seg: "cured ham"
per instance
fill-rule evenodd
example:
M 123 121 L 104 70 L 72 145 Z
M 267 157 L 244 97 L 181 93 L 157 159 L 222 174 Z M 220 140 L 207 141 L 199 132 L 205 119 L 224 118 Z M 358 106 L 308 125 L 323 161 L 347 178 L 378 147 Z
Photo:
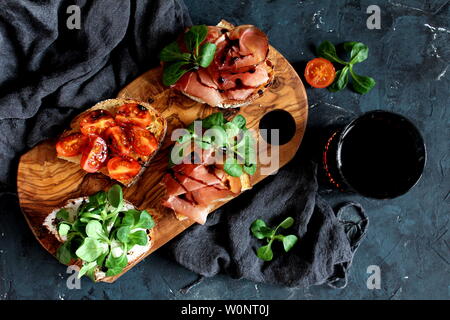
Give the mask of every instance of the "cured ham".
M 217 89 L 219 88 L 218 85 L 213 79 L 211 75 L 207 70 L 203 68 L 198 70 L 198 73 L 201 84 L 211 88 Z
M 208 213 L 208 207 L 206 206 L 196 205 L 186 200 L 181 199 L 180 197 L 175 196 L 171 196 L 166 200 L 164 201 L 163 205 L 172 209 L 178 214 L 187 217 L 192 220 L 200 224 L 204 224 L 206 222 L 206 218 Z
M 221 180 L 212 173 L 210 172 L 209 167 L 207 167 L 203 165 L 198 165 L 191 173 L 191 177 L 199 181 L 203 181 L 205 184 L 209 185 L 220 184 Z
M 163 178 L 162 180 L 162 184 L 164 184 L 166 188 L 166 192 L 171 195 L 176 196 L 186 193 L 188 191 L 183 186 L 170 175 L 166 174 Z
M 207 214 L 210 210 L 212 205 L 217 202 L 227 200 L 241 192 L 242 186 L 240 182 L 240 178 L 230 177 L 220 168 L 213 165 L 195 164 L 180 164 L 175 166 L 163 177 L 162 182 L 166 189 L 166 196 L 162 204 L 164 206 L 174 210 L 177 216 L 183 216 L 201 224 L 205 223 Z
M 223 35 L 223 34 L 222 30 L 224 29 L 217 26 L 208 26 L 208 31 L 207 36 L 205 40 L 206 42 L 210 42 L 213 43 Z
M 199 80 L 199 76 L 197 71 L 191 71 L 182 76 L 174 86 L 174 88 L 178 89 L 183 92 L 192 97 L 202 99 L 206 103 L 212 106 L 215 106 L 223 102 L 223 97 L 217 89 L 213 88 L 207 86 L 202 84 Z
M 243 25 L 237 27 L 230 31 L 228 37 L 232 45 L 224 48 L 225 52 L 222 53 L 222 57 L 226 55 L 225 63 L 220 66 L 220 69 L 225 70 L 230 70 L 235 72 L 242 68 L 253 65 L 257 65 L 264 61 L 267 57 L 269 48 L 267 36 L 259 29 L 251 25 Z
M 269 75 L 267 69 L 263 66 L 257 66 L 254 68 L 250 69 L 246 72 L 238 73 L 223 72 L 219 74 L 218 78 L 220 81 L 217 86 L 221 89 L 227 90 L 235 88 L 244 87 L 249 87 L 253 89 L 262 85 L 266 83 L 269 79 Z
M 230 90 L 226 92 L 226 94 L 227 98 L 234 100 L 244 100 L 248 98 L 253 92 L 253 89 L 233 89 L 235 90 Z
M 204 187 L 208 185 L 204 183 L 193 179 L 189 177 L 178 173 L 174 173 L 176 179 L 188 192 L 190 191 L 194 191 L 196 190 Z
M 204 206 L 214 203 L 218 201 L 224 200 L 233 196 L 233 194 L 230 190 L 224 189 L 218 189 L 213 186 L 209 186 L 193 191 L 192 194 L 193 198 L 197 204 Z
M 214 106 L 237 105 L 242 102 L 246 102 L 253 94 L 268 85 L 273 74 L 272 65 L 267 60 L 269 49 L 268 37 L 260 30 L 253 25 L 243 25 L 230 29 L 213 26 L 209 26 L 205 42 L 216 43 L 216 52 L 213 61 L 209 67 L 187 72 L 172 86 L 195 100 Z

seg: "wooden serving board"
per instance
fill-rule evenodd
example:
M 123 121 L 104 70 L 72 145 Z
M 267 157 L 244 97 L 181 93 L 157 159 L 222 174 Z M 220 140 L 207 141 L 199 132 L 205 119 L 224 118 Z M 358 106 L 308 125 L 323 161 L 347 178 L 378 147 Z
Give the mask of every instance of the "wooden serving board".
M 203 118 L 212 113 L 220 110 L 196 102 L 173 90 L 163 86 L 160 81 L 162 70 L 158 67 L 143 74 L 120 91 L 118 97 L 136 99 L 149 102 L 167 118 L 169 126 L 166 138 L 161 149 L 138 182 L 132 186 L 124 189 L 124 197 L 140 209 L 149 209 L 153 214 L 157 225 L 153 230 L 153 245 L 151 250 L 137 262 L 166 243 L 194 223 L 190 220 L 178 221 L 169 209 L 163 208 L 160 204 L 160 200 L 164 195 L 164 188 L 159 183 L 167 168 L 169 152 L 172 144 L 170 137 L 173 129 L 186 126 L 196 119 Z M 62 206 L 67 200 L 95 193 L 109 188 L 114 182 L 104 175 L 85 173 L 78 165 L 57 159 L 55 149 L 55 140 L 47 140 L 34 147 L 20 158 L 17 182 L 20 205 L 27 222 L 37 239 L 45 249 L 54 255 L 60 244 L 42 225 L 46 216 L 53 210 Z M 308 107 L 305 89 L 297 73 L 284 57 L 272 47 L 270 47 L 269 59 L 275 64 L 275 77 L 272 86 L 265 91 L 264 95 L 249 105 L 238 109 L 222 109 L 226 118 L 238 113 L 247 118 L 247 127 L 258 130 L 260 120 L 266 113 L 278 109 L 286 110 L 291 114 L 296 124 L 295 135 L 289 142 L 281 146 L 279 166 L 283 166 L 292 159 L 300 145 L 306 126 Z M 250 181 L 255 184 L 268 176 L 260 174 L 261 165 Z M 114 282 L 119 276 L 105 278 L 105 282 Z M 214 209 L 224 204 L 219 202 Z M 134 264 L 128 266 L 124 272 L 131 268 Z

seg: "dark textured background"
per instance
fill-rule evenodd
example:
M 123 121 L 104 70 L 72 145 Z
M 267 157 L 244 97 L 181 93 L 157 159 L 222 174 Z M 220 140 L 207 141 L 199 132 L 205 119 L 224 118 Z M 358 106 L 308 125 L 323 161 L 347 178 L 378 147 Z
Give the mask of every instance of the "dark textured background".
M 207 279 L 183 296 L 178 290 L 198 277 L 169 259 L 163 249 L 150 256 L 114 284 L 94 284 L 84 278 L 81 290 L 67 290 L 65 267 L 59 264 L 37 243 L 20 215 L 2 217 L 0 230 L 0 299 L 239 299 L 412 299 L 417 298 L 450 299 L 450 234 L 448 230 L 450 191 L 449 174 L 449 100 L 450 26 L 450 3 L 444 0 L 430 1 L 417 0 L 367 1 L 322 0 L 318 1 L 268 0 L 222 1 L 185 0 L 194 23 L 216 24 L 222 17 L 236 24 L 256 24 L 268 34 L 272 44 L 292 62 L 301 72 L 305 61 L 313 58 L 313 48 L 326 38 L 336 44 L 346 41 L 362 41 L 370 47 L 370 58 L 356 68 L 360 73 L 374 77 L 379 82 L 372 92 L 362 97 L 348 90 L 333 94 L 325 90 L 308 90 L 311 118 L 318 117 L 328 108 L 344 108 L 357 114 L 374 109 L 390 110 L 409 116 L 423 133 L 428 148 L 428 160 L 422 180 L 407 194 L 394 200 L 381 201 L 365 199 L 355 196 L 329 194 L 326 199 L 335 204 L 343 200 L 358 200 L 364 205 L 371 219 L 368 235 L 356 254 L 348 287 L 343 290 L 333 290 L 326 287 L 312 287 L 308 289 L 291 289 L 231 279 L 223 275 Z M 382 9 L 382 30 L 368 30 L 366 26 L 366 7 L 377 3 Z M 379 265 L 381 269 L 381 290 L 368 290 L 366 286 L 368 265 Z M 12 195 L 10 201 L 3 201 L 1 210 L 16 210 L 17 204 Z

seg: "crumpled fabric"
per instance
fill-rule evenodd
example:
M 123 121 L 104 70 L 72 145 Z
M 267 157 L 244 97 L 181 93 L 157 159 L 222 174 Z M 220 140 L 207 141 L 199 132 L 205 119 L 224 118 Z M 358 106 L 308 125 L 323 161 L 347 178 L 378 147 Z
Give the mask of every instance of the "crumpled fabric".
M 143 1 L 125 0 L 112 1 L 108 0 L 85 1 L 47 0 L 40 1 L 22 0 L 20 1 L 3 1 L 0 9 L 0 190 L 14 190 L 16 169 L 20 155 L 44 139 L 57 136 L 77 113 L 101 100 L 114 97 L 121 88 L 138 76 L 158 64 L 159 50 L 192 23 L 184 3 L 178 0 L 147 0 Z M 70 5 L 78 5 L 80 9 L 80 29 L 69 29 L 66 22 L 74 14 L 71 10 L 67 13 Z

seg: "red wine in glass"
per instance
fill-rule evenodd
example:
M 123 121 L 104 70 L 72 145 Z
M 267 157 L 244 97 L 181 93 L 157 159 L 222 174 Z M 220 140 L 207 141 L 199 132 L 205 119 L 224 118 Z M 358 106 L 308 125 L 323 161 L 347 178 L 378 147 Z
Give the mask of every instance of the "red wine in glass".
M 422 175 L 426 160 L 426 148 L 421 134 L 411 121 L 398 114 L 385 111 L 372 111 L 362 115 L 343 128 L 334 132 L 327 142 L 323 156 L 323 164 L 327 178 L 334 186 L 342 191 L 352 191 L 368 197 L 380 199 L 394 198 L 407 192 L 415 185 Z

